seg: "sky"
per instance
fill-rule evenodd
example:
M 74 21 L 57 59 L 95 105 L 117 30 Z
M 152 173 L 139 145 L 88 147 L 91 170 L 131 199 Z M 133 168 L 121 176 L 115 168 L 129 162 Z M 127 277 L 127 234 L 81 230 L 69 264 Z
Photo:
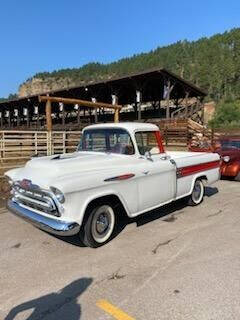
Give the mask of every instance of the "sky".
M 169 1 L 153 0 L 8 0 L 0 0 L 0 97 L 6 97 L 11 93 L 17 93 L 19 85 L 38 72 L 51 71 L 64 68 L 78 67 L 90 62 L 96 62 L 107 63 L 142 52 L 147 52 L 161 46 L 167 45 L 180 40 L 196 40 L 202 37 L 208 37 L 216 33 L 221 33 L 236 27 L 240 27 L 240 0 L 221 0 L 173 0 Z

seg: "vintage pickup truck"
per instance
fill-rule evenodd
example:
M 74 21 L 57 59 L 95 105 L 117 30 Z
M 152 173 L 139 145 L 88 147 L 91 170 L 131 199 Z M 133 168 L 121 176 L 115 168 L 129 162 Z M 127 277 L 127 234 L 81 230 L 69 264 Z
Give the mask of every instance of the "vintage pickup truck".
M 110 123 L 87 126 L 84 130 L 77 151 L 71 154 L 56 155 L 31 159 L 24 167 L 10 170 L 6 174 L 12 186 L 12 196 L 8 203 L 8 209 L 13 213 L 30 222 L 39 228 L 54 234 L 66 236 L 78 234 L 85 245 L 92 247 L 98 247 L 110 240 L 118 223 L 121 212 L 130 217 L 134 217 L 181 198 L 187 197 L 189 205 L 199 205 L 204 198 L 204 185 L 216 182 L 219 178 L 219 155 L 215 153 L 175 152 L 165 152 L 158 127 L 152 124 L 138 123 Z

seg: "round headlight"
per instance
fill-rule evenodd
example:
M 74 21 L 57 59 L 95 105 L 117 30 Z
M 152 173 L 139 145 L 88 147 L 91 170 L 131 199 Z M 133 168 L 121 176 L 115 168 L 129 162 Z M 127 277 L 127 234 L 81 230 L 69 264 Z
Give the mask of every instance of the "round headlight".
M 58 189 L 54 187 L 50 187 L 50 189 L 54 194 L 56 198 L 60 203 L 64 203 L 65 202 L 65 198 L 63 193 Z
M 230 156 L 224 156 L 223 158 L 224 162 L 229 162 L 230 160 Z

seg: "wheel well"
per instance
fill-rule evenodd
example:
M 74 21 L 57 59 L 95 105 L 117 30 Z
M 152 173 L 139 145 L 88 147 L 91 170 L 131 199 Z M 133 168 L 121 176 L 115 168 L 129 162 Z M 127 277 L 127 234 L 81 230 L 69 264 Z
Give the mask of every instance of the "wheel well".
M 206 175 L 202 175 L 204 176 L 197 177 L 196 181 L 197 180 L 202 180 L 205 184 L 208 180 Z
M 95 199 L 93 200 L 88 204 L 84 215 L 83 221 L 84 223 L 90 213 L 94 208 L 103 204 L 110 203 L 113 208 L 118 210 L 118 214 L 122 215 L 127 217 L 127 213 L 120 199 L 115 195 L 107 195 Z

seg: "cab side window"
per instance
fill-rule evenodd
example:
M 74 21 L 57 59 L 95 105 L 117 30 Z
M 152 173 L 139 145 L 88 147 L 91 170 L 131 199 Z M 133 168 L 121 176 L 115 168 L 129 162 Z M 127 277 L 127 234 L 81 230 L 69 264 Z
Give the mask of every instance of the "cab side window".
M 138 132 L 135 134 L 135 138 L 137 143 L 138 149 L 140 154 L 143 155 L 147 152 L 150 152 L 152 155 L 161 153 L 160 152 L 160 151 L 157 139 L 155 133 L 156 132 L 150 131 L 148 132 Z

